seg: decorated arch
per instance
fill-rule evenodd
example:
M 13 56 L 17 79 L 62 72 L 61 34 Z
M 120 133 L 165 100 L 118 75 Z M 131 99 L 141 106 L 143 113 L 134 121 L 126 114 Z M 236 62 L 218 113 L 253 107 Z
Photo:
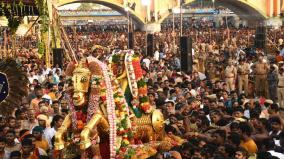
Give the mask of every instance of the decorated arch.
M 270 12 L 268 7 L 267 6 L 268 1 L 263 0 L 259 0 L 258 3 L 253 2 L 253 0 L 215 0 L 215 2 L 214 2 L 216 7 L 222 6 L 227 8 L 229 9 L 239 16 L 241 19 L 259 21 L 264 20 L 269 17 L 269 13 L 267 12 Z M 172 13 L 168 12 L 167 14 L 163 15 L 161 19 L 160 18 L 160 22 L 162 22 Z M 185 0 L 185 3 L 182 5 L 189 5 L 194 2 L 196 2 L 196 0 Z
M 94 3 L 98 4 L 103 5 L 119 12 L 124 15 L 127 15 L 126 6 L 124 4 L 124 0 L 59 0 L 58 4 L 56 5 L 61 6 L 74 3 Z M 142 25 L 145 24 L 145 20 L 143 18 L 142 13 L 135 12 L 135 10 L 129 8 L 128 13 L 129 11 L 129 15 L 138 25 Z

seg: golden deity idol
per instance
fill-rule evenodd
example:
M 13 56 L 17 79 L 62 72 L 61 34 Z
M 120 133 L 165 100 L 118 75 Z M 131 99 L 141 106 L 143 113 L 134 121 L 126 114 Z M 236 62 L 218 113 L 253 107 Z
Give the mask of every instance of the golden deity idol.
M 112 74 L 109 68 L 102 62 L 96 59 L 88 62 L 86 59 L 82 59 L 78 64 L 69 64 L 66 71 L 66 75 L 72 77 L 71 89 L 67 94 L 67 98 L 71 112 L 66 116 L 61 127 L 58 130 L 55 136 L 55 149 L 60 151 L 65 149 L 72 145 L 82 150 L 76 152 L 81 153 L 97 144 L 100 148 L 100 153 L 102 158 L 119 158 L 118 155 L 125 153 L 130 145 L 135 144 L 139 141 L 143 143 L 147 142 L 151 142 L 164 139 L 164 119 L 162 113 L 158 110 L 153 109 L 150 113 L 143 113 L 139 118 L 133 114 L 133 109 L 129 108 L 123 92 L 117 80 Z M 92 150 L 86 158 L 94 156 L 97 151 Z M 68 151 L 72 153 L 76 151 Z

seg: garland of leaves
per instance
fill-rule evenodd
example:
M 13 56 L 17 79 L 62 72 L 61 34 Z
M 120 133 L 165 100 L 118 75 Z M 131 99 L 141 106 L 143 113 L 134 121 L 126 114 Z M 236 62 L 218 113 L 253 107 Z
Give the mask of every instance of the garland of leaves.
M 21 22 L 22 18 L 21 17 L 17 17 L 11 16 L 6 18 L 8 19 L 8 27 L 13 35 L 14 34 L 15 34 Z
M 39 15 L 41 22 L 41 33 L 44 33 L 48 31 L 49 21 L 48 12 L 48 8 L 46 2 L 46 0 L 35 0 L 35 3 L 37 7 L 39 14 Z
M 41 41 L 39 41 L 38 44 L 38 54 L 42 56 L 44 55 L 45 49 L 45 44 Z
M 47 50 L 46 49 L 46 45 L 45 41 L 47 40 L 45 34 L 48 32 L 49 24 L 48 8 L 47 5 L 46 0 L 35 0 L 35 2 L 39 15 L 40 22 L 39 20 L 40 25 L 41 39 L 38 43 L 38 52 L 40 56 L 44 55 L 45 54 Z
M 21 23 L 24 16 L 37 14 L 36 11 L 35 7 L 31 5 L 25 5 L 22 0 L 19 1 L 19 3 L 16 3 L 16 0 L 15 0 L 11 3 L 4 3 L 4 1 L 3 0 L 1 4 L 0 2 L 0 15 L 5 15 L 5 16 L 8 20 L 8 27 L 14 36 L 18 28 Z M 45 33 L 48 32 L 49 21 L 47 3 L 46 5 L 46 0 L 35 0 L 36 7 L 41 21 L 41 33 Z M 41 56 L 45 53 L 45 44 L 43 41 L 39 41 L 38 44 L 38 51 Z M 43 34 L 40 35 L 43 36 Z
M 24 16 L 29 15 L 34 15 L 34 10 L 35 10 L 34 6 L 28 5 L 24 5 L 22 1 L 22 0 L 18 1 L 20 2 L 18 3 L 17 4 L 15 0 L 11 3 L 7 3 L 3 1 L 0 4 L 0 16 L 4 16 L 3 15 L 8 19 L 8 27 L 12 33 L 13 35 L 16 32 Z
M 27 15 L 32 15 L 37 14 L 37 9 L 36 11 L 35 6 L 23 4 L 22 0 L 20 0 L 19 3 L 16 3 L 14 0 L 12 4 L 2 1 L 2 3 L 0 3 L 0 16 L 7 15 L 19 16 L 23 17 Z

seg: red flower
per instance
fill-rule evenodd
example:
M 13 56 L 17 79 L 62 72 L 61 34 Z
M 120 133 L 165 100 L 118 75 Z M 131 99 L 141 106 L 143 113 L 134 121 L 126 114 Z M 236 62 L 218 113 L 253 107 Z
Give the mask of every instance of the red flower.
M 139 59 L 138 60 L 134 60 L 133 59 L 132 64 L 134 71 L 136 79 L 137 80 L 141 78 L 142 76 L 143 78 L 143 74 L 142 69 L 140 64 Z
M 82 118 L 82 112 L 76 112 L 76 114 L 77 120 L 81 120 Z
M 138 92 L 140 96 L 148 95 L 147 94 L 147 87 L 144 86 L 144 87 L 138 89 Z
M 81 119 L 85 124 L 86 122 L 87 116 L 85 115 L 83 115 Z
M 126 149 L 125 147 L 121 147 L 120 149 L 123 153 L 124 151 L 125 153 Z
M 84 124 L 82 120 L 78 120 L 77 123 L 77 127 L 80 131 L 81 130 L 84 128 Z
M 141 108 L 145 113 L 148 109 L 149 111 L 150 106 L 149 103 L 144 103 L 141 105 Z
M 104 101 L 106 101 L 106 96 L 101 96 L 101 99 Z

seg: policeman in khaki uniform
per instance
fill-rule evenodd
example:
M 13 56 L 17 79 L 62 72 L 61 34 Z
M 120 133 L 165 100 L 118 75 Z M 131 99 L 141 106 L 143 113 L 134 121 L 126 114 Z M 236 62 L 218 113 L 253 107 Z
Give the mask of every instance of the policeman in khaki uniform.
M 206 67 L 206 72 L 205 73 L 208 78 L 212 81 L 215 81 L 216 76 L 216 72 L 217 72 L 216 68 L 213 63 L 214 62 L 210 62 L 207 68 Z
M 244 90 L 246 97 L 248 94 L 248 81 L 249 83 L 248 76 L 250 71 L 250 67 L 248 63 L 244 61 L 246 60 L 244 59 L 240 59 L 239 62 L 239 64 L 237 68 L 238 78 L 238 89 L 239 93 L 242 93 L 243 89 Z
M 269 70 L 269 67 L 267 63 L 265 62 L 264 61 L 264 56 L 261 52 L 259 55 L 258 62 L 256 62 L 253 66 L 255 78 L 255 83 L 256 95 L 259 96 L 263 96 L 267 98 L 268 96 L 267 78 L 267 74 Z
M 225 80 L 229 89 L 229 90 L 226 91 L 234 91 L 235 89 L 235 85 L 237 74 L 237 70 L 235 66 L 233 65 L 233 61 L 231 60 L 229 60 L 228 64 L 229 64 L 226 68 L 224 74 L 225 72 Z

